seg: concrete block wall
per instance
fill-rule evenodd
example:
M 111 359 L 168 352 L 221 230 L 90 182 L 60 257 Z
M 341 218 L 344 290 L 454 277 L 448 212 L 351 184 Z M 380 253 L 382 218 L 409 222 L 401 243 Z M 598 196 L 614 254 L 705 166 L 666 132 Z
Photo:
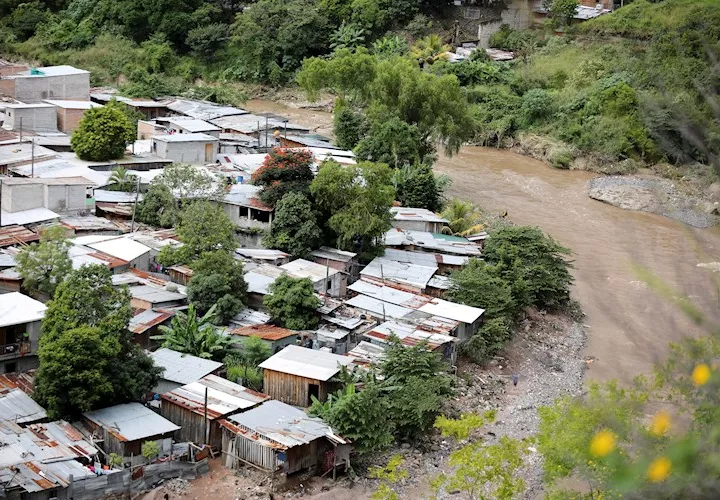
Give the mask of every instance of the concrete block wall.
M 56 108 L 48 105 L 47 107 L 7 108 L 6 113 L 6 118 L 2 128 L 9 130 L 19 130 L 22 118 L 22 130 L 29 131 L 50 132 L 57 131 L 57 117 Z
M 82 100 L 89 100 L 89 73 L 82 73 L 80 74 L 54 76 L 19 76 L 15 77 L 15 98 L 23 102 L 32 103 L 41 102 L 47 99 Z
M 26 184 L 9 186 L 3 183 L 2 190 L 2 210 L 12 213 L 20 211 L 43 207 L 44 195 L 44 185 L 39 183 L 37 184 Z
M 80 121 L 84 115 L 85 109 L 79 109 L 57 108 L 57 126 L 60 131 L 70 134 L 78 127 Z
M 73 185 L 47 185 L 45 191 L 45 195 L 44 199 L 45 207 L 53 211 L 60 212 L 66 212 L 81 211 L 86 209 L 86 190 L 85 186 Z
M 512 28 L 519 30 L 526 29 L 532 26 L 534 18 L 532 10 L 535 3 L 533 0 L 512 0 L 507 4 L 507 8 L 502 10 L 500 19 L 496 19 L 481 23 L 478 28 L 478 46 L 484 48 L 490 48 L 489 40 L 492 35 L 499 30 L 501 25 L 506 24 Z

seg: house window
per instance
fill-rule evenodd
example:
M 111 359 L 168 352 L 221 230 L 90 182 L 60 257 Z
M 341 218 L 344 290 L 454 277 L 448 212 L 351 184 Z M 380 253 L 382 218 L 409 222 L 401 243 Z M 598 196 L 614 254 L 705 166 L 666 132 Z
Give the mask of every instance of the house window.
M 12 373 L 17 371 L 17 365 L 14 361 L 10 363 L 6 363 L 4 366 L 4 372 L 7 373 Z
M 239 216 L 242 217 L 247 217 L 249 212 L 249 208 L 248 207 L 240 206 L 239 208 L 238 206 L 239 212 Z
M 271 212 L 263 211 L 252 209 L 250 210 L 252 210 L 251 214 L 253 219 L 263 223 L 269 223 L 270 221 L 270 216 Z

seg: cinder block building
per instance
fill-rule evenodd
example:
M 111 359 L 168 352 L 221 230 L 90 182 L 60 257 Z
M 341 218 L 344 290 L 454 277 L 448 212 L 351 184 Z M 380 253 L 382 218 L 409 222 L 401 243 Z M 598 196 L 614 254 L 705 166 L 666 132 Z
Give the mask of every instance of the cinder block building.
M 65 65 L 31 69 L 0 78 L 0 93 L 26 103 L 39 103 L 47 99 L 78 100 L 89 100 L 90 88 L 89 80 L 90 72 Z

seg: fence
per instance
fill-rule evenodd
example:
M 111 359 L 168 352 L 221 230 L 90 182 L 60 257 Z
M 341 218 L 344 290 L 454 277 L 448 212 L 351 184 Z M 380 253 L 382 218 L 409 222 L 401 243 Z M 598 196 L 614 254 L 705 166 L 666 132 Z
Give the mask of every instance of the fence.
M 146 465 L 123 470 L 112 474 L 99 476 L 88 479 L 72 482 L 67 489 L 58 492 L 58 500 L 94 500 L 108 495 L 117 496 L 126 496 L 130 497 L 151 489 L 161 481 L 175 478 L 194 479 L 198 476 L 206 474 L 209 470 L 207 458 L 196 462 L 176 461 L 170 461 Z

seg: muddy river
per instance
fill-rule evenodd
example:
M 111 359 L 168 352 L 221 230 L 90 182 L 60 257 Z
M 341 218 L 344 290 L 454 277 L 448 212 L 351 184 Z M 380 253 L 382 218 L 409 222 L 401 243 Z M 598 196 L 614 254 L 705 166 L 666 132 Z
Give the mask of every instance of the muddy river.
M 637 274 L 636 267 L 643 267 L 659 277 L 679 294 L 688 295 L 714 322 L 720 322 L 720 273 L 698 265 L 720 261 L 720 227 L 709 229 L 695 229 L 656 215 L 622 210 L 590 199 L 587 195 L 587 182 L 596 174 L 552 169 L 541 162 L 503 150 L 467 146 L 452 158 L 441 157 L 435 168 L 453 179 L 450 195 L 469 199 L 488 210 L 497 212 L 508 211 L 508 216 L 514 223 L 538 226 L 573 251 L 575 270 L 574 296 L 581 304 L 590 328 L 586 356 L 593 358 L 588 374 L 591 380 L 618 379 L 627 383 L 636 375 L 650 372 L 653 363 L 662 359 L 669 343 L 701 332 L 668 299 L 659 297 Z M 326 135 L 330 129 L 330 115 L 319 111 L 295 109 L 264 101 L 250 101 L 247 106 L 249 110 L 281 113 Z

